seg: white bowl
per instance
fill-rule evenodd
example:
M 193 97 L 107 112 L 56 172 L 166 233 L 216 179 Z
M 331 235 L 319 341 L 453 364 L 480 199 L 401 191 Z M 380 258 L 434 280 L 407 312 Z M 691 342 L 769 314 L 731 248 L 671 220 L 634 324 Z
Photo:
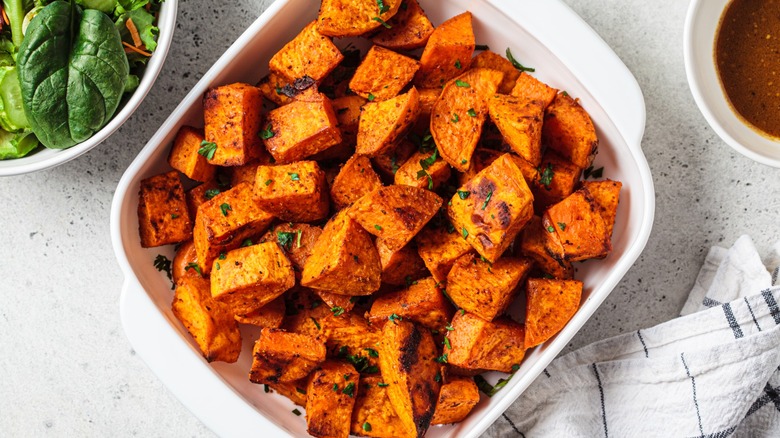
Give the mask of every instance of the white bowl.
M 654 213 L 654 190 L 648 164 L 640 148 L 646 115 L 642 94 L 633 76 L 601 38 L 559 0 L 448 0 L 421 0 L 423 6 L 435 24 L 468 9 L 473 13 L 476 40 L 502 54 L 507 46 L 524 65 L 536 67 L 536 77 L 577 97 L 591 114 L 601 140 L 596 165 L 605 167 L 604 176 L 624 182 L 614 233 L 614 252 L 604 260 L 578 264 L 578 277 L 585 281 L 583 304 L 565 328 L 553 339 L 529 352 L 515 376 L 504 389 L 491 398 L 484 397 L 466 420 L 458 425 L 430 427 L 429 437 L 476 437 L 494 422 L 567 344 L 617 284 L 643 250 L 651 230 Z M 173 258 L 173 247 L 142 249 L 139 242 L 137 211 L 139 181 L 170 169 L 165 159 L 178 128 L 185 124 L 202 125 L 202 95 L 209 87 L 239 81 L 254 83 L 267 72 L 267 60 L 318 13 L 311 0 L 277 0 L 224 54 L 187 95 L 135 159 L 118 184 L 111 210 L 111 234 L 116 256 L 125 276 L 120 303 L 121 318 L 127 335 L 136 352 L 168 387 L 204 424 L 221 436 L 252 436 L 260 432 L 265 436 L 306 436 L 305 419 L 290 412 L 295 408 L 284 396 L 264 393 L 262 386 L 248 381 L 252 344 L 258 335 L 250 329 L 243 330 L 244 348 L 237 364 L 207 363 L 185 329 L 171 313 L 172 293 L 169 280 L 152 266 L 157 253 Z M 500 374 L 494 373 L 486 377 L 494 383 Z
M 684 30 L 684 55 L 687 79 L 694 98 L 701 112 L 709 124 L 719 137 L 740 153 L 755 161 L 774 167 L 780 167 L 780 140 L 769 138 L 759 133 L 738 116 L 731 106 L 719 79 L 714 58 L 716 35 L 722 13 L 730 0 L 693 0 L 690 4 L 687 14 Z
M 175 27 L 178 0 L 168 0 L 162 3 L 158 18 L 158 25 L 159 31 L 157 47 L 150 58 L 137 88 L 118 109 L 114 116 L 106 125 L 87 140 L 69 148 L 60 150 L 40 147 L 35 151 L 24 157 L 16 159 L 0 160 L 0 176 L 9 176 L 25 174 L 54 167 L 71 160 L 85 153 L 104 141 L 122 125 L 133 113 L 147 95 L 161 70 L 170 47 Z

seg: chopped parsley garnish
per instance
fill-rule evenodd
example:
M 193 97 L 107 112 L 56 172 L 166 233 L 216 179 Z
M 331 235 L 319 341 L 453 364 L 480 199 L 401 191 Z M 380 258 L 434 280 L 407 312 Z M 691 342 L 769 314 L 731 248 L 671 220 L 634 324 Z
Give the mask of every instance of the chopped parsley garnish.
M 449 338 L 445 337 L 443 342 L 446 347 L 451 350 L 452 348 Z
M 418 171 L 416 175 L 418 179 L 420 178 L 427 177 L 428 181 L 428 188 L 429 190 L 433 190 L 433 180 L 432 178 L 425 169 L 422 169 Z
M 369 355 L 369 357 L 375 357 L 373 358 L 379 357 L 377 350 L 370 348 L 365 348 Z
M 354 390 L 355 386 L 353 382 L 350 382 L 350 383 L 346 385 L 344 389 L 342 390 L 342 394 L 348 395 L 350 397 L 354 397 Z
M 209 160 L 213 159 L 215 152 L 217 148 L 217 144 L 209 141 L 203 140 L 200 147 L 197 152 L 199 155 L 203 156 Z
M 272 183 L 273 183 L 273 179 L 269 179 L 264 182 L 264 183 L 267 187 L 268 186 Z
M 277 231 L 277 240 L 280 246 L 288 250 L 291 249 L 293 241 L 295 240 L 296 232 L 287 232 Z
M 353 355 L 346 355 L 346 360 L 354 366 L 356 370 L 360 373 L 366 373 L 373 374 L 379 372 L 378 367 L 370 365 L 369 359 L 363 356 Z M 339 351 L 339 356 L 344 356 L 346 353 L 346 348 L 344 348 L 342 352 L 341 348 Z
M 461 161 L 462 166 L 463 165 L 465 165 L 468 161 L 469 160 L 463 159 Z
M 553 226 L 551 225 L 549 226 L 547 226 L 546 229 L 549 233 L 553 233 L 555 230 Z
M 394 174 L 398 171 L 399 167 L 397 163 L 397 156 L 394 154 L 391 158 L 391 169 L 393 174 Z
M 454 65 L 456 68 L 457 69 L 461 69 L 462 67 L 460 60 L 459 59 L 455 61 Z
M 177 214 L 171 214 L 171 218 L 174 219 L 176 219 L 180 216 Z
M 434 148 L 433 154 L 426 158 L 419 161 L 421 168 L 425 170 L 429 169 L 436 161 L 438 157 L 438 150 Z
M 364 422 L 362 426 L 362 429 L 367 432 L 370 432 L 372 429 L 371 424 L 367 422 Z
M 377 383 L 377 386 L 380 387 L 385 387 L 389 386 L 389 384 L 382 382 Z
M 473 109 L 475 108 L 470 108 L 467 112 L 467 114 L 471 117 L 476 117 L 477 115 L 475 110 Z
M 299 248 L 301 247 L 301 242 L 302 230 L 297 230 L 296 232 L 297 236 L 296 243 L 296 247 Z
M 488 45 L 478 44 L 476 45 L 475 46 L 475 50 L 485 51 L 490 49 Z
M 540 183 L 550 190 L 550 185 L 554 176 L 554 172 L 551 163 L 548 163 L 546 167 L 541 171 L 540 179 Z
M 565 96 L 566 97 L 570 97 L 568 92 L 565 90 L 563 90 L 561 94 Z
M 441 363 L 448 363 L 448 356 L 446 353 L 434 359 L 436 362 Z
M 469 234 L 469 232 L 464 228 L 462 228 L 462 234 L 464 238 L 467 238 Z
M 450 120 L 454 123 L 457 123 L 459 121 L 459 117 L 457 113 L 453 113 L 453 118 Z
M 603 176 L 603 172 L 604 168 L 602 167 L 599 168 L 594 170 L 594 169 L 593 165 L 584 170 L 584 179 L 586 179 L 590 177 L 596 178 L 600 178 Z
M 215 263 L 216 269 L 216 270 L 220 270 L 221 268 L 220 263 L 218 262 Z
M 509 48 L 506 49 L 506 54 L 507 58 L 515 68 L 523 72 L 535 72 L 535 68 L 526 67 L 519 63 L 513 56 Z
M 298 173 L 294 173 L 288 172 L 288 174 L 290 177 L 292 181 L 299 181 L 300 179 L 299 175 Z
M 375 96 L 371 93 L 369 93 L 367 99 L 369 101 L 373 101 L 375 100 Z
M 374 228 L 377 230 L 382 231 L 383 229 L 380 225 L 376 224 L 374 224 Z
M 474 376 L 474 380 L 478 387 L 480 391 L 489 397 L 493 396 L 507 384 L 513 376 L 515 372 L 519 369 L 519 365 L 516 364 L 512 366 L 512 372 L 506 379 L 502 378 L 498 380 L 495 386 L 491 385 L 480 375 Z
M 379 17 L 373 17 L 372 20 L 379 22 L 381 25 L 388 29 L 390 29 L 393 27 Z
M 224 217 L 228 215 L 227 211 L 232 211 L 232 207 L 228 204 L 226 203 L 224 203 L 220 205 L 220 209 Z
M 407 275 L 404 280 L 405 280 L 406 287 L 411 287 L 409 286 L 414 285 L 418 284 L 418 281 L 414 280 L 413 281 L 411 276 Z
M 448 325 L 444 328 L 448 331 L 453 331 L 454 329 L 455 328 L 450 325 Z
M 220 189 L 216 188 L 212 189 L 209 189 L 204 192 L 204 195 L 207 200 L 209 200 L 213 198 L 220 193 L 221 193 Z
M 457 87 L 470 88 L 470 86 L 468 83 L 458 79 L 455 82 L 455 83 Z
M 172 262 L 166 256 L 158 254 L 154 261 L 154 266 L 157 270 L 161 272 L 165 272 L 169 280 L 172 280 L 171 264 Z M 174 286 L 172 283 L 172 290 Z
M 261 131 L 260 135 L 263 140 L 267 140 L 275 136 L 275 134 L 272 130 L 272 124 L 269 123 L 264 130 Z
M 226 253 L 222 252 L 219 256 L 219 260 L 225 260 L 226 258 Z
M 402 317 L 398 315 L 395 313 L 393 313 L 387 318 L 391 321 L 396 324 L 397 324 L 397 322 L 402 320 Z
M 242 242 L 241 247 L 248 247 L 253 245 L 253 242 L 250 238 L 246 239 Z
M 191 269 L 195 270 L 201 277 L 203 275 L 201 270 L 197 262 L 191 262 L 187 264 L 185 268 L 185 272 Z
M 389 6 L 384 4 L 383 0 L 376 0 L 377 5 L 379 9 L 380 14 L 383 14 L 389 11 L 390 7 Z
M 336 383 L 334 383 L 332 389 L 335 392 L 339 391 L 338 390 L 338 384 Z
M 335 306 L 330 309 L 334 316 L 341 316 L 345 311 L 346 310 L 342 307 L 338 306 Z
M 300 410 L 298 410 L 297 408 L 293 410 L 292 413 L 296 415 L 296 416 L 300 416 L 301 414 Z
M 440 371 L 439 373 L 438 371 L 434 378 L 435 381 L 437 382 L 441 382 L 442 378 Z
M 489 202 L 492 197 L 493 191 L 491 191 L 493 190 L 489 191 L 482 205 L 481 209 L 484 210 L 485 210 Z
M 310 317 L 310 318 L 319 331 L 320 329 L 321 331 L 321 327 L 317 320 L 313 317 Z
M 471 192 L 467 191 L 458 190 L 457 193 L 461 200 L 464 200 L 468 198 Z
M 297 392 L 305 395 L 306 393 L 306 391 L 300 388 L 296 387 L 296 390 Z
M 564 231 L 565 231 L 566 227 L 566 224 L 561 222 L 558 222 L 557 224 L 560 229 Z

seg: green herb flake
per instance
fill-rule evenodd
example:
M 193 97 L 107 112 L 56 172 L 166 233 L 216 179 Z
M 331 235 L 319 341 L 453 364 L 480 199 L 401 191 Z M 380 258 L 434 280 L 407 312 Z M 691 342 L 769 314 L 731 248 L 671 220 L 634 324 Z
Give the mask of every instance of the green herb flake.
M 370 348 L 365 348 L 369 355 L 369 357 L 373 357 L 375 358 L 379 357 L 378 351 L 374 349 Z
M 493 190 L 489 191 L 482 205 L 481 209 L 484 211 L 492 197 L 493 191 L 491 191 Z
M 300 388 L 296 387 L 296 391 L 301 394 L 307 394 L 305 390 Z
M 278 242 L 281 247 L 285 249 L 290 250 L 292 246 L 292 244 L 295 239 L 296 233 L 294 232 L 289 232 L 277 231 L 276 233 Z
M 463 165 L 467 164 L 468 160 L 464 159 L 462 159 L 461 162 L 462 166 Z
M 207 200 L 210 200 L 220 193 L 221 193 L 220 189 L 216 188 L 212 189 L 209 189 L 204 192 L 204 195 Z
M 377 386 L 380 387 L 385 387 L 389 386 L 389 384 L 382 382 L 377 383 Z
M 434 378 L 435 381 L 437 382 L 441 382 L 442 378 L 440 371 L 439 373 L 438 371 Z
M 380 225 L 376 224 L 374 224 L 374 228 L 377 230 L 382 231 L 383 229 Z
M 469 232 L 464 228 L 462 228 L 462 234 L 464 238 L 467 238 L 469 234 Z
M 370 432 L 372 429 L 371 424 L 367 422 L 364 422 L 362 426 L 362 429 L 367 432 Z
M 260 136 L 263 140 L 267 140 L 274 137 L 276 135 L 275 134 L 272 129 L 272 124 L 269 123 L 264 130 L 261 131 Z
M 269 179 L 264 182 L 264 183 L 267 187 L 268 186 L 273 183 L 273 179 Z
M 346 310 L 342 307 L 338 306 L 335 306 L 330 309 L 334 316 L 341 316 L 345 311 Z
M 377 5 L 379 9 L 380 14 L 383 14 L 389 11 L 390 10 L 390 6 L 385 4 L 383 0 L 376 0 Z
M 458 190 L 457 193 L 461 200 L 464 200 L 468 198 L 471 192 L 467 191 Z
M 448 363 L 448 356 L 446 353 L 434 359 L 436 362 L 441 363 Z
M 218 262 L 215 263 L 216 269 L 216 270 L 220 270 L 221 268 L 220 263 Z
M 402 317 L 398 315 L 395 313 L 393 313 L 387 318 L 395 324 L 402 320 Z
M 373 101 L 375 100 L 375 96 L 371 93 L 369 93 L 367 97 L 368 102 L 369 101 Z
M 470 88 L 470 86 L 468 83 L 458 79 L 455 82 L 455 83 L 457 87 Z
M 347 395 L 352 398 L 353 396 L 354 398 L 354 391 L 355 385 L 352 381 L 350 383 L 346 385 L 344 389 L 340 392 L 343 394 Z
M 418 281 L 414 280 L 412 280 L 412 277 L 408 275 L 404 278 L 407 289 L 409 286 L 418 284 Z
M 456 68 L 457 69 L 462 69 L 462 67 L 461 63 L 459 59 L 457 59 L 454 64 L 454 65 Z
M 388 29 L 391 29 L 392 27 L 392 26 L 379 17 L 373 17 L 372 20 L 379 22 L 381 25 Z
M 467 114 L 471 117 L 476 117 L 477 115 L 476 110 L 475 112 L 474 108 L 470 108 L 467 112 Z
M 213 159 L 215 152 L 217 148 L 217 144 L 209 141 L 203 140 L 200 147 L 197 152 L 199 155 L 203 156 L 209 160 Z
M 451 350 L 452 348 L 450 341 L 448 337 L 445 337 L 443 342 L 446 347 Z
M 220 205 L 220 209 L 224 217 L 228 215 L 228 211 L 232 211 L 232 207 L 227 203 L 224 203 Z
M 448 325 L 444 328 L 448 331 L 454 331 L 454 327 L 450 326 L 452 325 Z
M 535 68 L 526 67 L 519 63 L 513 56 L 509 47 L 506 50 L 506 54 L 507 58 L 515 68 L 523 72 L 535 72 Z
M 317 320 L 313 317 L 310 317 L 310 318 L 318 330 L 321 330 L 321 327 Z
M 339 384 L 334 383 L 332 387 L 332 390 L 335 392 L 337 392 L 339 388 L 338 385 Z
M 288 174 L 290 177 L 292 181 L 299 181 L 300 179 L 299 174 L 297 173 L 292 172 L 288 172 Z
M 242 242 L 241 247 L 248 247 L 253 245 L 253 241 L 250 239 L 246 239 Z
M 566 227 L 566 224 L 561 222 L 558 222 L 557 224 L 559 228 L 563 231 L 565 231 Z
M 453 118 L 450 120 L 454 123 L 457 123 L 459 121 L 459 117 L 458 114 L 454 113 L 453 114 Z
M 301 248 L 301 244 L 302 230 L 297 230 L 296 233 L 297 234 L 296 245 L 297 248 Z
M 172 273 L 171 269 L 172 263 L 166 256 L 158 254 L 155 259 L 153 264 L 156 269 L 160 272 L 165 272 L 169 280 L 172 280 Z M 172 283 L 172 289 L 176 286 Z
M 540 179 L 540 183 L 545 186 L 549 191 L 550 185 L 554 176 L 554 172 L 551 163 L 548 163 L 546 167 L 541 171 Z
M 219 260 L 225 260 L 226 258 L 226 253 L 222 252 L 219 256 Z
M 295 409 L 291 412 L 297 416 L 300 416 L 301 415 L 301 411 L 296 408 L 297 409 Z
M 555 230 L 553 226 L 551 225 L 549 226 L 547 226 L 546 229 L 549 233 L 553 233 Z

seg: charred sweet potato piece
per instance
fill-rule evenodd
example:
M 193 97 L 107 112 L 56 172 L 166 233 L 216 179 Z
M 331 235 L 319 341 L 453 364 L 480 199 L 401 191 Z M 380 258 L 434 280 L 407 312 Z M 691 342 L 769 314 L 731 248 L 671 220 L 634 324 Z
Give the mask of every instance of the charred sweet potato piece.
M 296 99 L 292 102 L 269 112 L 262 134 L 267 150 L 278 163 L 289 163 L 303 159 L 341 143 L 342 138 L 337 119 L 329 99 L 320 93 L 308 95 L 304 98 Z
M 401 0 L 386 0 L 382 3 L 383 7 L 381 11 L 375 0 L 322 0 L 317 22 L 317 29 L 321 34 L 336 37 L 360 36 L 379 28 L 396 14 L 401 4 Z
M 277 328 L 281 327 L 285 314 L 285 303 L 283 297 L 280 296 L 262 307 L 249 313 L 240 315 L 236 313 L 235 318 L 240 323 L 270 328 Z
M 407 161 L 418 149 L 413 143 L 407 140 L 401 140 L 399 144 L 392 150 L 372 158 L 372 163 L 376 166 L 376 170 L 384 177 L 392 182 L 395 174 L 403 163 Z
M 598 140 L 594 126 L 588 113 L 580 105 L 578 101 L 563 93 L 559 93 L 545 111 L 542 133 L 544 143 L 550 148 L 582 169 L 587 168 L 592 162 L 597 152 L 598 146 Z
M 601 181 L 584 181 L 582 184 L 583 188 L 589 192 L 596 203 L 607 228 L 608 233 L 611 237 L 614 226 L 622 183 L 618 181 L 613 181 L 608 179 Z
M 533 263 L 530 259 L 509 257 L 503 257 L 492 263 L 481 260 L 473 255 L 469 254 L 457 259 L 447 278 L 447 293 L 457 306 L 482 318 L 491 321 L 504 312 L 516 295 L 518 287 L 528 274 Z
M 398 11 L 388 23 L 392 27 L 380 29 L 380 32 L 371 40 L 374 44 L 395 50 L 412 50 L 418 48 L 424 47 L 430 36 L 434 31 L 434 27 L 416 0 L 407 0 L 402 2 Z
M 373 169 L 369 158 L 359 155 L 354 155 L 343 165 L 330 187 L 331 198 L 338 209 L 344 208 L 350 205 L 365 195 L 383 186 L 380 178 Z
M 511 373 L 513 365 L 517 365 L 522 361 L 526 349 L 524 345 L 524 326 L 506 318 L 500 318 L 490 322 L 470 313 L 457 312 L 451 323 L 453 330 L 448 330 L 447 337 L 452 348 L 448 352 L 448 363 L 468 370 L 492 370 Z
M 181 244 L 176 252 L 176 253 L 172 262 L 172 278 L 174 283 L 185 277 L 196 277 L 201 278 L 200 270 L 197 263 L 197 255 L 193 241 L 190 240 Z
M 418 248 L 418 252 L 428 270 L 437 282 L 441 282 L 446 281 L 448 275 L 453 265 L 458 258 L 473 251 L 472 247 L 461 235 L 454 230 L 450 231 L 443 227 L 437 228 L 431 227 L 427 227 L 418 234 L 415 239 Z
M 300 161 L 286 165 L 266 166 L 258 166 L 254 189 L 254 201 L 264 210 L 284 221 L 297 222 L 311 222 L 327 217 L 329 206 L 328 188 L 325 179 L 325 174 L 315 161 Z
M 434 105 L 431 115 L 431 132 L 441 156 L 455 169 L 462 172 L 468 170 L 471 165 L 471 158 L 479 140 L 488 112 L 487 99 L 494 94 L 503 77 L 502 73 L 494 70 L 486 69 L 472 69 L 446 84 L 441 95 Z
M 269 388 L 292 401 L 295 404 L 304 408 L 305 408 L 307 399 L 306 389 L 308 384 L 307 379 L 302 379 L 292 382 L 283 382 L 267 384 Z
M 212 296 L 218 301 L 228 304 L 235 314 L 244 315 L 252 312 L 271 302 L 295 284 L 295 277 L 289 260 L 279 246 L 272 242 L 268 242 L 232 250 L 226 254 L 224 259 L 215 259 L 211 275 L 211 284 Z
M 582 189 L 577 191 L 562 201 L 548 208 L 542 217 L 543 228 L 548 231 L 547 240 L 547 249 L 554 254 L 558 253 L 561 248 L 567 261 L 578 261 L 593 258 L 603 258 L 612 251 L 611 238 L 597 203 L 593 199 L 588 191 Z
M 429 277 L 415 281 L 405 289 L 401 291 L 387 294 L 377 298 L 374 302 L 369 313 L 369 320 L 373 324 L 380 326 L 389 322 L 389 316 L 396 315 L 415 322 L 434 330 L 443 331 L 455 311 L 433 278 Z
M 398 250 L 393 251 L 389 249 L 383 239 L 377 238 L 375 243 L 380 257 L 380 261 L 382 268 L 382 274 L 381 279 L 383 283 L 394 285 L 407 285 L 411 282 L 424 277 L 428 274 L 425 264 L 419 255 L 413 242 L 410 243 Z
M 183 188 L 177 171 L 172 171 L 142 180 L 140 185 L 138 211 L 139 232 L 141 240 L 141 246 L 145 248 L 154 247 L 185 241 L 192 237 L 192 226 Z
M 302 271 L 306 261 L 311 254 L 314 245 L 322 232 L 322 228 L 304 223 L 280 223 L 275 226 L 260 238 L 259 242 L 277 242 L 290 260 L 296 273 L 296 278 L 300 277 L 300 272 Z
M 533 214 L 533 196 L 525 181 L 523 176 L 508 154 L 504 154 L 459 189 L 460 192 L 468 192 L 468 196 L 464 197 L 456 193 L 447 209 L 448 216 L 455 228 L 484 258 L 494 263 L 508 247 Z
M 364 105 L 360 118 L 357 138 L 356 153 L 373 157 L 389 152 L 396 143 L 408 130 L 416 120 L 420 112 L 419 101 L 417 89 L 413 87 L 406 93 L 381 102 L 370 102 Z
M 190 126 L 182 126 L 175 137 L 173 146 L 169 154 L 168 161 L 171 167 L 181 172 L 191 179 L 202 182 L 210 181 L 214 176 L 215 167 L 209 163 L 206 157 L 198 153 L 205 138 L 202 129 L 198 129 Z
M 511 92 L 511 95 L 528 101 L 535 101 L 545 110 L 555 98 L 558 92 L 558 90 L 549 86 L 530 75 L 524 72 L 517 79 Z
M 509 94 L 512 90 L 521 72 L 515 68 L 511 62 L 505 58 L 489 50 L 485 50 L 474 57 L 471 63 L 471 68 L 486 68 L 499 71 L 504 74 L 503 79 L 500 84 L 497 91 L 502 94 Z
M 414 84 L 420 88 L 439 88 L 451 79 L 467 70 L 470 66 L 475 46 L 475 39 L 472 26 L 472 14 L 468 11 L 449 19 L 436 28 L 429 38 L 420 59 L 420 67 L 414 79 Z
M 566 280 L 529 278 L 527 282 L 527 295 L 525 331 L 525 348 L 531 348 L 545 342 L 560 331 L 576 312 L 579 307 L 583 284 L 576 280 Z
M 547 274 L 559 279 L 571 279 L 573 276 L 573 269 L 570 262 L 564 260 L 562 254 L 551 254 L 547 249 L 546 243 L 548 231 L 543 228 L 540 216 L 534 216 L 528 223 L 517 240 L 515 246 L 515 251 L 520 255 L 533 259 L 537 267 L 543 274 Z
M 449 180 L 451 174 L 451 170 L 449 164 L 438 156 L 438 152 L 434 150 L 430 152 L 425 152 L 419 151 L 410 157 L 398 170 L 395 175 L 395 185 L 405 185 L 432 190 L 436 190 Z
M 436 347 L 429 330 L 421 328 L 410 322 L 404 321 L 394 321 L 384 325 L 379 351 L 380 370 L 384 382 L 388 384 L 387 391 L 392 405 L 406 430 L 416 437 L 424 436 L 431 422 L 441 383 L 435 380 L 439 370 Z
M 349 86 L 356 94 L 372 101 L 381 101 L 389 99 L 397 95 L 412 79 L 419 66 L 418 61 L 379 46 L 372 46 L 359 66 L 351 80 Z
M 200 277 L 182 277 L 177 284 L 172 305 L 172 310 L 177 319 L 182 323 L 196 342 L 204 357 L 208 362 L 221 361 L 232 363 L 237 361 L 241 350 L 241 336 L 236 322 L 230 309 L 225 305 L 216 301 L 211 297 L 209 281 Z
M 343 55 L 331 40 L 317 31 L 317 22 L 313 21 L 304 28 L 301 32 L 270 59 L 269 66 L 271 71 L 290 83 L 296 79 L 308 76 L 317 81 L 323 80 L 342 60 Z
M 387 389 L 389 385 L 384 382 L 380 376 L 362 376 L 358 388 L 357 396 L 352 414 L 351 431 L 352 435 L 382 438 L 407 438 L 412 436 L 405 430 L 404 426 L 390 402 Z
M 218 194 L 208 201 L 200 205 L 196 217 L 193 235 L 199 265 L 204 275 L 210 273 L 215 259 L 221 254 L 239 247 L 246 239 L 263 233 L 273 220 L 273 216 L 259 208 L 252 198 L 252 186 L 247 183 L 242 183 L 229 190 Z
M 221 166 L 236 166 L 245 164 L 264 154 L 261 141 L 259 136 L 262 119 L 262 94 L 258 88 L 244 83 L 235 83 L 208 90 L 204 96 L 203 101 L 205 141 L 211 143 L 202 145 L 209 163 Z
M 533 165 L 539 165 L 542 157 L 541 146 L 543 111 L 540 106 L 532 102 L 524 101 L 515 97 L 504 95 L 496 95 L 488 99 L 488 106 L 491 119 L 498 128 L 505 142 L 510 146 L 511 150 Z
M 324 228 L 304 266 L 301 285 L 315 289 L 333 292 L 337 291 L 345 295 L 370 295 L 380 287 L 381 267 L 378 253 L 368 233 L 343 210 L 332 217 Z
M 353 409 L 360 381 L 360 376 L 351 365 L 343 362 L 327 361 L 311 374 L 306 392 L 307 394 L 306 410 L 307 432 L 311 435 L 317 437 L 340 437 L 345 438 L 349 436 Z
M 267 328 L 262 328 L 253 349 L 253 361 L 249 376 L 250 381 L 254 383 L 261 383 L 270 384 L 284 382 L 292 382 L 303 378 L 325 361 L 326 351 L 324 344 L 316 338 L 304 334 L 287 332 L 281 329 Z
M 186 199 L 191 220 L 194 225 L 195 222 L 196 214 L 199 206 L 214 197 L 222 191 L 219 186 L 216 180 L 211 180 L 191 188 L 191 189 L 186 192 Z
M 386 187 L 382 187 L 358 200 L 349 210 L 349 216 L 356 221 L 368 232 L 382 238 L 387 248 L 393 251 L 400 249 L 410 241 L 436 213 L 441 206 L 443 201 L 437 194 L 427 190 L 408 186 L 395 185 Z
M 473 379 L 465 377 L 451 377 L 448 382 L 442 385 L 437 402 L 433 419 L 431 424 L 444 424 L 457 423 L 464 420 L 479 401 L 480 396 L 478 388 Z
M 534 203 L 535 211 L 541 214 L 549 206 L 559 202 L 574 192 L 575 188 L 579 181 L 582 171 L 579 167 L 552 151 L 547 151 L 544 155 L 541 163 L 538 168 L 537 177 L 532 180 L 527 180 L 531 188 L 534 195 Z

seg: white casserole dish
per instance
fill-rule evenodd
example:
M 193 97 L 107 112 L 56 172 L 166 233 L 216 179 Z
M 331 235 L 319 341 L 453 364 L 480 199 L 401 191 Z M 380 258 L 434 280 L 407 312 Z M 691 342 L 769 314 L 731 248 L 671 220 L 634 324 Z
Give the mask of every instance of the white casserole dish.
M 634 77 L 598 35 L 559 0 L 536 1 L 532 0 L 420 0 L 435 25 L 467 9 L 473 13 L 477 43 L 486 44 L 501 54 L 508 46 L 524 65 L 536 67 L 536 77 L 581 99 L 583 106 L 590 112 L 601 140 L 596 166 L 605 166 L 604 176 L 624 182 L 613 240 L 614 252 L 604 260 L 579 264 L 577 277 L 585 281 L 582 306 L 561 333 L 542 346 L 530 352 L 511 382 L 493 398 L 485 397 L 465 421 L 457 425 L 431 427 L 429 437 L 471 437 L 479 435 L 522 393 L 586 322 L 636 260 L 648 240 L 654 216 L 654 191 L 649 168 L 640 146 L 646 117 L 643 97 Z M 254 83 L 267 72 L 267 60 L 317 14 L 310 0 L 277 0 L 225 53 L 190 92 L 135 159 L 119 182 L 111 210 L 111 233 L 116 256 L 125 276 L 120 303 L 121 321 L 135 351 L 179 399 L 208 427 L 221 436 L 252 436 L 261 431 L 266 436 L 306 436 L 305 419 L 290 412 L 296 407 L 280 395 L 264 393 L 262 385 L 251 384 L 247 376 L 251 361 L 251 347 L 256 335 L 244 330 L 244 351 L 236 364 L 207 363 L 187 333 L 171 312 L 172 291 L 169 280 L 152 266 L 157 253 L 173 258 L 173 246 L 146 250 L 140 247 L 137 217 L 139 180 L 169 170 L 166 160 L 169 147 L 179 127 L 185 124 L 202 125 L 201 97 L 208 87 L 239 81 Z M 495 383 L 498 373 L 487 378 Z
M 85 153 L 104 141 L 120 127 L 135 111 L 149 92 L 162 68 L 170 46 L 175 28 L 178 0 L 168 0 L 163 2 L 159 13 L 157 25 L 159 31 L 157 48 L 152 54 L 140 78 L 140 82 L 136 90 L 131 95 L 125 97 L 114 115 L 108 123 L 91 137 L 85 141 L 69 148 L 60 150 L 41 147 L 23 158 L 0 160 L 0 177 L 25 174 L 55 167 L 76 158 Z

